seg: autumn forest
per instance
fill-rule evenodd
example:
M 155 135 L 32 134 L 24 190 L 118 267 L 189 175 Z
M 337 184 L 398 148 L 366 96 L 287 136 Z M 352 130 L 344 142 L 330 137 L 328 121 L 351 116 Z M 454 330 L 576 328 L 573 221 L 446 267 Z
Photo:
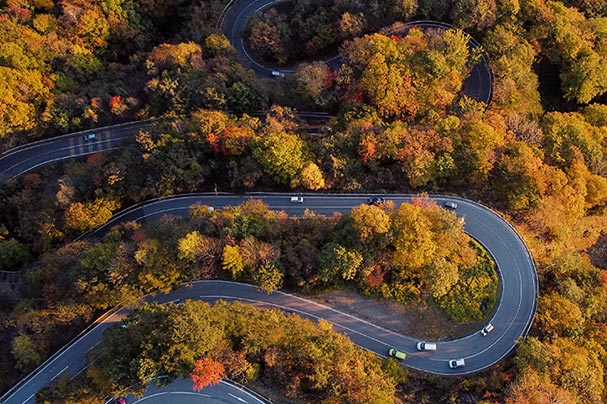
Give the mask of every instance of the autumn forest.
M 89 358 L 96 363 L 74 381 L 60 379 L 37 395 L 38 402 L 103 402 L 104 397 L 140 389 L 155 377 L 200 379 L 203 367 L 215 378 L 227 377 L 255 388 L 263 385 L 277 402 L 509 403 L 600 403 L 607 397 L 607 1 L 495 0 L 290 0 L 254 13 L 242 35 L 252 56 L 269 67 L 294 69 L 292 74 L 263 78 L 241 64 L 241 57 L 216 23 L 226 4 L 224 0 L 0 0 L 0 151 L 73 132 L 127 122 L 150 120 L 120 149 L 46 165 L 0 184 L 0 270 L 18 272 L 19 282 L 0 281 L 0 391 L 5 392 L 107 310 L 136 302 L 144 294 L 175 289 L 185 282 L 202 279 L 224 279 L 250 283 L 267 293 L 280 289 L 311 297 L 346 288 L 368 298 L 433 308 L 454 323 L 482 322 L 489 317 L 499 296 L 498 274 L 486 249 L 466 234 L 456 214 L 430 201 L 428 194 L 456 195 L 491 206 L 514 226 L 529 247 L 537 268 L 540 291 L 534 325 L 512 354 L 490 369 L 464 377 L 442 377 L 411 370 L 363 351 L 325 322 L 314 323 L 276 310 L 261 311 L 240 303 L 142 305 L 119 327 L 112 328 Z M 106 223 L 115 212 L 149 199 L 191 192 L 252 192 L 417 194 L 412 204 L 363 204 L 348 213 L 325 217 L 310 212 L 294 218 L 256 201 L 222 209 L 192 206 L 187 217 L 166 216 L 152 224 L 121 224 L 98 239 L 77 237 Z M 492 102 L 488 105 L 466 96 L 464 83 L 474 65 L 484 59 L 493 72 Z M 415 20 L 442 21 L 454 28 L 424 29 L 403 24 Z M 322 112 L 321 118 L 310 118 L 305 111 Z M 469 34 L 482 45 L 471 49 Z M 325 370 L 338 369 L 330 378 Z

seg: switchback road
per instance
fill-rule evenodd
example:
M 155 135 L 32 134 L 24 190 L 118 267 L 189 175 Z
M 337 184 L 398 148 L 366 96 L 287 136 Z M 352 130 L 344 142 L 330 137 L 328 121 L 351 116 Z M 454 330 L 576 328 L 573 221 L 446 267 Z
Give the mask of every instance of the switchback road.
M 218 26 L 239 54 L 241 63 L 247 68 L 252 69 L 259 77 L 277 77 L 272 75 L 274 71 L 284 74 L 290 74 L 296 72 L 296 66 L 282 67 L 274 67 L 266 65 L 255 59 L 248 51 L 244 37 L 250 18 L 259 11 L 278 3 L 285 2 L 285 0 L 231 0 L 224 10 L 218 22 Z M 463 91 L 468 97 L 484 103 L 488 106 L 491 102 L 493 94 L 493 76 L 486 57 L 484 56 L 473 66 L 469 76 L 464 80 Z M 418 27 L 422 29 L 457 29 L 452 26 L 441 22 L 424 20 L 405 23 L 411 27 Z M 469 36 L 468 46 L 469 50 L 480 48 L 480 45 L 473 37 Z M 340 64 L 338 55 L 324 61 L 332 66 Z
M 456 340 L 438 342 L 438 349 L 434 352 L 419 352 L 415 350 L 416 337 L 402 335 L 314 302 L 279 291 L 266 295 L 251 285 L 222 281 L 200 281 L 165 295 L 156 295 L 146 300 L 162 303 L 178 302 L 190 299 L 240 301 L 262 307 L 274 307 L 313 319 L 322 318 L 333 324 L 337 331 L 345 333 L 359 346 L 384 357 L 391 346 L 409 353 L 404 364 L 415 369 L 442 375 L 463 375 L 486 369 L 501 360 L 515 347 L 517 339 L 525 336 L 534 318 L 537 294 L 537 277 L 532 259 L 523 241 L 511 226 L 497 214 L 483 206 L 468 200 L 435 195 L 434 199 L 440 206 L 449 199 L 458 202 L 457 215 L 465 218 L 465 231 L 485 246 L 496 262 L 501 284 L 500 298 L 490 322 L 496 327 L 489 335 L 483 336 L 478 332 Z M 186 215 L 191 205 L 198 203 L 215 207 L 234 206 L 252 198 L 262 200 L 272 209 L 283 210 L 292 215 L 301 215 L 306 208 L 327 216 L 335 212 L 345 212 L 367 201 L 368 195 L 304 195 L 304 202 L 299 204 L 290 203 L 290 194 L 256 194 L 252 195 L 186 195 L 152 201 L 136 206 L 116 215 L 104 226 L 88 237 L 101 237 L 112 225 L 134 220 L 142 222 L 156 219 L 166 214 Z M 73 376 L 87 367 L 86 353 L 98 343 L 104 329 L 116 324 L 128 314 L 127 309 L 120 309 L 97 324 L 46 362 L 40 368 L 4 397 L 2 403 L 30 403 L 36 392 L 63 373 Z M 459 369 L 450 369 L 446 361 L 464 357 L 467 366 Z M 411 198 L 405 195 L 383 195 L 397 204 L 409 202 Z

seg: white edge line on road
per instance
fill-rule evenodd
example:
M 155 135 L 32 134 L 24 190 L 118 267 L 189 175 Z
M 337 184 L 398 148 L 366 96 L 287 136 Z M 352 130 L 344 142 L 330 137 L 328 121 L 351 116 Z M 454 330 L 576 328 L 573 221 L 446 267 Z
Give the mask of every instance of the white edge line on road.
M 132 403 L 136 404 L 144 401 L 151 398 L 159 396 L 175 394 L 187 395 L 191 395 L 211 398 L 212 396 L 205 394 L 201 393 L 189 392 L 158 392 L 160 393 L 156 393 L 149 396 L 143 397 Z
M 88 353 L 90 351 L 98 345 L 101 341 L 99 341 L 97 342 L 88 349 L 87 350 L 86 352 Z
M 247 401 L 231 393 L 228 393 L 228 395 L 236 399 L 241 402 L 247 403 Z
M 51 377 L 51 381 L 53 381 L 60 376 L 63 372 L 69 368 L 69 365 L 67 366 L 60 371 L 52 378 Z
M 66 346 L 62 347 L 59 351 L 57 351 L 58 355 L 53 358 L 41 368 L 34 370 L 31 374 L 37 375 L 43 372 L 54 362 L 65 354 L 71 349 L 79 342 L 81 341 L 84 336 L 92 332 L 99 327 L 107 324 L 105 321 L 120 312 L 121 308 L 120 308 L 103 320 L 99 322 L 84 335 L 79 335 Z M 6 400 L 10 399 L 18 390 L 14 390 L 6 399 Z M 61 353 L 61 349 L 65 349 L 62 351 Z
M 89 362 L 84 368 L 80 370 L 70 378 L 70 381 L 74 380 L 77 376 L 87 369 L 93 363 Z

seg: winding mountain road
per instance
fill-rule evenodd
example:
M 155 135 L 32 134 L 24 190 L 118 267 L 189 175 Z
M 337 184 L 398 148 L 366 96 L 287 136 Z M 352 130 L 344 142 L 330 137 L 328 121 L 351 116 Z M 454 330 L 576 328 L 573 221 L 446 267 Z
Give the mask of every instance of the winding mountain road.
M 272 72 L 276 71 L 285 74 L 290 74 L 296 72 L 296 66 L 282 67 L 274 67 L 265 65 L 256 60 L 249 52 L 245 43 L 244 34 L 251 16 L 263 9 L 288 0 L 232 0 L 225 8 L 217 24 L 236 50 L 240 57 L 240 62 L 246 67 L 252 69 L 259 77 L 273 77 Z M 470 73 L 464 82 L 462 90 L 469 98 L 485 103 L 488 107 L 491 102 L 493 94 L 493 76 L 487 59 L 484 55 L 473 67 Z M 457 29 L 443 22 L 420 20 L 405 23 L 410 27 L 418 27 L 422 29 Z M 468 47 L 470 51 L 482 47 L 473 37 L 469 36 Z M 337 55 L 324 61 L 331 65 L 339 65 L 339 56 Z
M 486 338 L 478 332 L 460 339 L 438 342 L 438 350 L 434 352 L 418 352 L 415 348 L 416 338 L 399 334 L 306 299 L 278 291 L 269 295 L 260 292 L 252 285 L 221 281 L 202 281 L 187 285 L 171 293 L 147 297 L 146 301 L 155 301 L 160 303 L 179 302 L 188 299 L 242 301 L 260 307 L 274 307 L 313 319 L 323 318 L 333 324 L 336 330 L 347 334 L 358 346 L 385 357 L 390 346 L 409 353 L 404 364 L 412 368 L 440 375 L 464 375 L 485 369 L 500 361 L 515 347 L 516 340 L 526 335 L 534 318 L 538 288 L 536 270 L 530 254 L 522 239 L 508 223 L 490 209 L 468 200 L 442 196 L 432 196 L 441 205 L 447 200 L 458 200 L 457 215 L 465 218 L 465 231 L 485 246 L 497 264 L 501 290 L 500 297 L 490 321 L 496 328 Z M 145 202 L 117 214 L 105 225 L 87 237 L 101 237 L 112 225 L 133 220 L 142 222 L 155 219 L 165 214 L 186 215 L 191 204 L 200 203 L 216 207 L 233 206 L 252 198 L 263 200 L 272 209 L 284 210 L 291 215 L 302 215 L 305 208 L 320 214 L 330 215 L 336 212 L 347 212 L 353 207 L 366 202 L 369 195 L 306 195 L 302 204 L 290 204 L 290 194 L 251 194 L 247 195 L 186 195 Z M 135 122 L 122 125 L 77 133 L 22 146 L 0 155 L 0 181 L 7 181 L 45 164 L 61 160 L 119 148 L 134 141 L 134 134 L 150 122 Z M 105 316 L 50 358 L 24 380 L 0 398 L 0 402 L 5 404 L 34 402 L 35 393 L 61 375 L 75 376 L 88 367 L 86 353 L 99 343 L 104 330 L 118 323 L 130 312 L 123 308 Z M 246 55 L 240 34 L 249 15 L 275 1 L 269 0 L 235 0 L 226 11 L 221 23 L 230 41 Z M 490 71 L 480 67 L 466 80 L 465 91 L 473 98 L 490 103 L 492 82 Z M 250 58 L 249 66 L 262 76 L 271 76 L 272 69 L 258 64 Z M 464 357 L 467 366 L 459 369 L 449 369 L 447 360 Z M 397 204 L 409 202 L 412 197 L 405 195 L 386 196 Z M 93 141 L 84 141 L 84 134 L 94 132 L 98 135 Z
M 440 206 L 450 199 L 458 202 L 457 215 L 465 219 L 464 230 L 472 237 L 484 245 L 496 262 L 501 288 L 500 299 L 490 322 L 496 327 L 486 338 L 477 333 L 457 340 L 441 342 L 437 351 L 432 353 L 416 353 L 414 343 L 418 340 L 412 337 L 397 336 L 349 316 L 335 315 L 328 316 L 326 311 L 308 312 L 301 307 L 298 298 L 296 307 L 290 306 L 289 302 L 280 299 L 280 305 L 305 313 L 324 318 L 337 326 L 344 326 L 343 330 L 360 346 L 382 355 L 386 353 L 388 344 L 414 354 L 408 357 L 404 364 L 417 369 L 438 374 L 467 374 L 487 368 L 498 362 L 514 348 L 516 340 L 526 334 L 533 320 L 536 306 L 537 286 L 536 270 L 530 254 L 521 238 L 507 222 L 493 211 L 481 205 L 465 199 L 440 196 L 432 196 Z M 320 214 L 331 215 L 335 212 L 349 212 L 353 207 L 367 202 L 368 195 L 305 195 L 303 204 L 290 203 L 290 194 L 252 194 L 247 195 L 187 195 L 147 202 L 118 214 L 90 236 L 101 237 L 112 225 L 133 220 L 142 222 L 156 219 L 165 214 L 186 215 L 190 205 L 198 203 L 216 207 L 235 206 L 249 199 L 261 199 L 272 209 L 284 211 L 290 215 L 301 216 L 306 208 Z M 466 358 L 466 367 L 453 370 L 447 367 L 446 360 L 460 357 Z M 397 205 L 411 201 L 411 195 L 385 195 Z M 255 298 L 271 302 L 279 292 L 269 296 L 262 295 Z M 236 299 L 241 298 L 253 299 L 250 295 L 234 296 L 224 292 L 223 296 Z M 372 338 L 363 338 L 358 335 L 360 330 Z
M 187 285 L 171 293 L 148 296 L 146 300 L 162 303 L 179 302 L 189 299 L 241 301 L 260 307 L 274 307 L 313 319 L 322 318 L 333 324 L 335 329 L 348 335 L 356 345 L 384 357 L 391 346 L 409 353 L 403 364 L 412 368 L 440 375 L 464 375 L 485 369 L 500 361 L 515 347 L 517 339 L 525 336 L 534 318 L 537 294 L 537 277 L 532 259 L 522 239 L 508 223 L 490 209 L 468 200 L 442 196 L 432 196 L 441 205 L 449 199 L 458 202 L 457 215 L 465 218 L 465 231 L 485 246 L 496 262 L 501 284 L 501 295 L 490 321 L 496 328 L 486 337 L 477 332 L 456 340 L 438 342 L 438 349 L 434 352 L 419 352 L 414 348 L 418 338 L 399 334 L 312 301 L 279 291 L 269 295 L 258 291 L 253 285 L 222 281 L 202 281 Z M 283 210 L 292 215 L 301 215 L 306 208 L 320 214 L 349 211 L 353 207 L 366 202 L 369 195 L 305 195 L 303 204 L 290 203 L 290 194 L 252 194 L 248 195 L 186 195 L 152 201 L 131 208 L 114 216 L 109 223 L 88 236 L 100 237 L 113 225 L 133 220 L 143 222 L 156 219 L 166 214 L 185 215 L 192 204 L 198 203 L 216 207 L 233 206 L 252 198 L 263 200 L 270 208 Z M 52 357 L 0 400 L 6 404 L 32 402 L 35 393 L 63 373 L 72 377 L 88 367 L 86 353 L 99 343 L 104 330 L 118 323 L 130 312 L 123 308 L 104 318 Z M 447 360 L 464 357 L 467 366 L 457 369 L 449 369 Z M 389 195 L 385 196 L 397 204 L 409 202 L 412 197 L 405 195 Z
M 465 219 L 464 231 L 484 246 L 495 260 L 500 280 L 501 292 L 491 323 L 496 327 L 488 336 L 483 337 L 478 333 L 453 341 L 441 342 L 436 352 L 410 355 L 405 362 L 407 366 L 437 374 L 466 374 L 484 369 L 498 362 L 514 348 L 516 340 L 526 334 L 534 318 L 538 286 L 536 271 L 531 255 L 518 233 L 502 218 L 490 209 L 468 200 L 434 195 L 434 200 L 440 205 L 450 199 L 458 202 L 457 215 Z M 182 215 L 187 214 L 189 206 L 198 203 L 216 207 L 233 206 L 252 198 L 264 201 L 271 209 L 284 211 L 290 215 L 302 215 L 306 208 L 320 214 L 331 215 L 335 212 L 347 212 L 353 207 L 367 202 L 368 195 L 305 195 L 303 204 L 290 203 L 290 194 L 251 194 L 247 195 L 187 195 L 153 201 L 134 207 L 116 215 L 90 236 L 101 237 L 112 225 L 133 220 L 142 222 L 155 219 L 165 214 Z M 387 345 L 396 346 L 408 352 L 414 352 L 416 339 L 411 337 L 381 339 L 386 334 L 376 327 L 371 330 L 362 322 L 351 328 L 355 330 L 361 329 L 374 338 L 361 339 L 356 332 L 350 336 L 360 346 L 380 354 L 385 354 Z M 326 319 L 336 325 L 350 326 L 353 319 L 340 317 L 324 317 L 325 312 L 312 314 Z M 446 360 L 460 357 L 466 358 L 466 367 L 454 370 L 446 366 Z M 385 195 L 397 205 L 411 201 L 411 195 Z M 285 302 L 281 302 L 286 307 L 290 306 Z

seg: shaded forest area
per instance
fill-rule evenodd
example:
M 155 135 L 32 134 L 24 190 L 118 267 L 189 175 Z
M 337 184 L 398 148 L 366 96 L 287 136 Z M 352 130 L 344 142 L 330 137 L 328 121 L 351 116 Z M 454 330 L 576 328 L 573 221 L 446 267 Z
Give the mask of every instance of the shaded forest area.
M 188 191 L 269 189 L 424 192 L 452 192 L 487 203 L 504 213 L 524 236 L 536 260 L 540 282 L 538 313 L 530 338 L 520 344 L 515 357 L 461 384 L 419 375 L 420 383 L 407 382 L 399 393 L 406 401 L 413 388 L 418 399 L 432 390 L 443 399 L 464 402 L 471 395 L 479 400 L 519 403 L 553 400 L 594 404 L 605 400 L 605 370 L 607 363 L 607 246 L 605 233 L 607 192 L 606 150 L 607 120 L 607 3 L 512 0 L 485 0 L 372 2 L 358 15 L 339 13 L 339 21 L 364 17 L 363 25 L 374 31 L 388 24 L 369 12 L 385 4 L 397 9 L 392 13 L 448 21 L 474 35 L 483 45 L 495 74 L 494 99 L 488 109 L 462 96 L 461 85 L 475 56 L 468 54 L 464 36 L 455 31 L 436 33 L 412 30 L 402 38 L 391 37 L 388 29 L 339 44 L 343 64 L 333 70 L 323 62 L 302 64 L 294 75 L 273 81 L 259 80 L 240 66 L 228 41 L 215 31 L 215 19 L 225 4 L 219 2 L 123 1 L 8 1 L 0 4 L 0 137 L 5 148 L 46 136 L 137 118 L 164 116 L 168 119 L 139 134 L 136 147 L 40 170 L 2 187 L 0 259 L 4 268 L 14 267 L 48 252 L 52 258 L 67 240 L 106 221 L 115 210 L 150 197 Z M 51 351 L 39 352 L 28 334 L 55 328 L 60 336 L 77 317 L 83 326 L 95 309 L 89 301 L 71 300 L 69 305 L 45 306 L 56 292 L 22 300 L 3 284 L 0 297 L 3 346 L 20 353 L 30 368 Z M 311 135 L 286 106 L 330 112 L 338 117 L 318 135 Z M 13 355 L 7 352 L 2 372 L 12 372 Z M 262 120 L 245 114 L 260 109 L 270 110 Z M 356 3 L 334 2 L 340 10 L 356 10 Z M 165 286 L 164 281 L 146 277 L 151 288 Z

